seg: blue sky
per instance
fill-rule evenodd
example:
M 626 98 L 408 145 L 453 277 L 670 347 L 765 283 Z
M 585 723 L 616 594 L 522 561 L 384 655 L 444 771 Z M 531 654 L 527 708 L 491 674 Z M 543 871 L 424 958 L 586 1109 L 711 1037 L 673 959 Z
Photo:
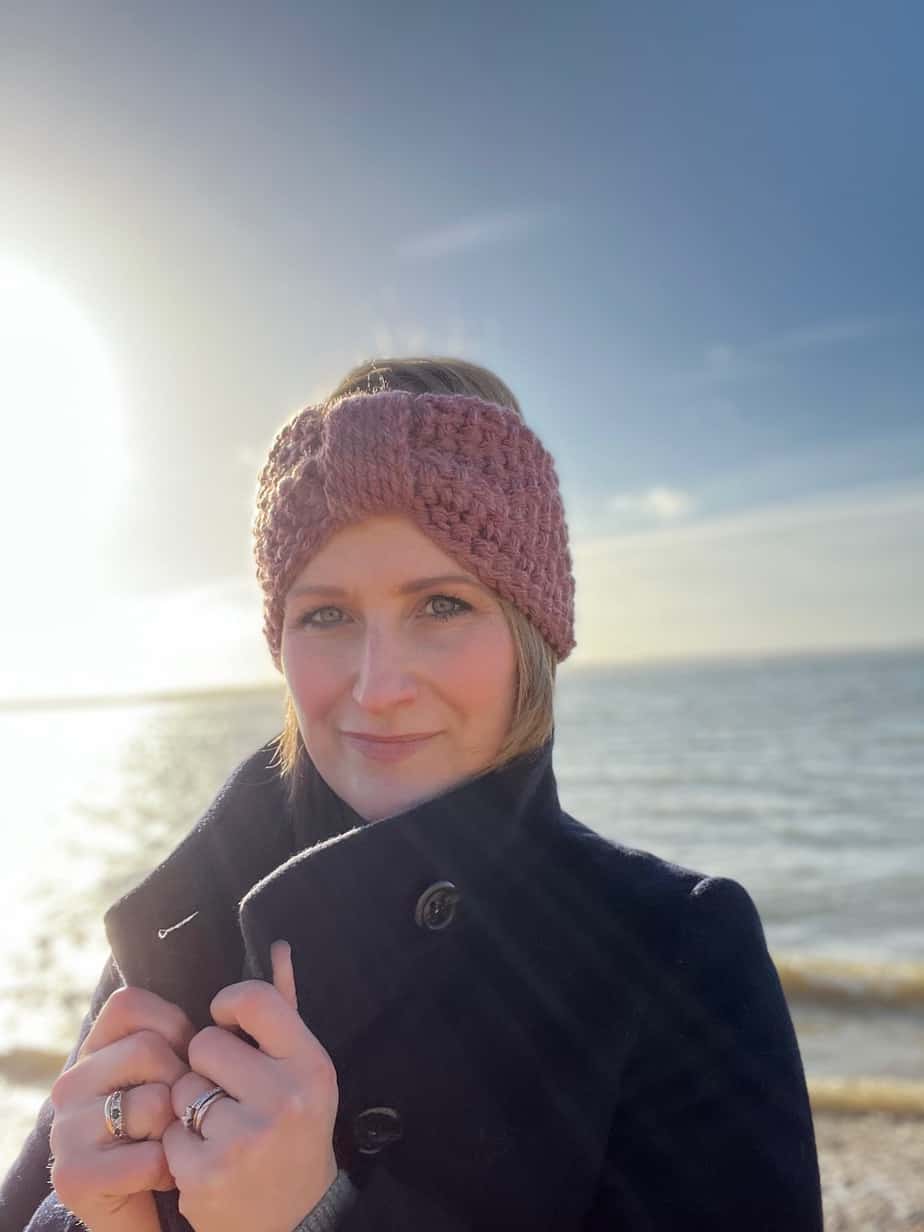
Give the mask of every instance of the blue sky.
M 104 349 L 116 389 L 108 420 L 71 406 L 59 335 L 48 336 L 23 410 L 23 384 L 0 386 L 16 504 L 3 512 L 17 524 L 31 498 L 61 507 L 16 559 L 37 606 L 17 614 L 0 661 L 0 694 L 221 683 L 270 677 L 250 567 L 249 522 L 256 472 L 277 426 L 303 404 L 326 394 L 351 364 L 376 354 L 451 353 L 498 370 L 557 459 L 575 546 L 579 646 L 574 662 L 909 644 L 924 639 L 924 585 L 912 573 L 924 546 L 924 311 L 921 8 L 916 4 L 803 3 L 351 4 L 5 4 L 0 21 L 1 270 L 13 263 L 0 320 L 21 322 L 17 285 L 32 275 L 65 299 Z M 61 440 L 80 440 L 94 458 L 118 436 L 121 452 L 76 474 Z M 54 577 L 68 576 L 70 635 L 62 638 Z M 92 515 L 81 512 L 86 488 L 98 494 Z

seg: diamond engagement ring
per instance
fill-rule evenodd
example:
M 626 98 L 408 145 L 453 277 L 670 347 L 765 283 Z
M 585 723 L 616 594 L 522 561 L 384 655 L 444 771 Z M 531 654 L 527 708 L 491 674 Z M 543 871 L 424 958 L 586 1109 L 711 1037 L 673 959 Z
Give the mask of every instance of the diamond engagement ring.
M 227 1097 L 227 1092 L 223 1088 L 216 1086 L 205 1092 L 187 1106 L 182 1118 L 182 1125 L 202 1138 L 201 1126 L 206 1112 L 214 1102 L 223 1097 Z

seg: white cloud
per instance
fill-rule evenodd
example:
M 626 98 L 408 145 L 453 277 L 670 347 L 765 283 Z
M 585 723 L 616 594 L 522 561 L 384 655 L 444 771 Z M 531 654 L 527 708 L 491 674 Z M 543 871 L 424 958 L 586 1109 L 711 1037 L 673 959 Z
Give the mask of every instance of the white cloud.
M 776 336 L 755 344 L 752 349 L 755 353 L 779 355 L 830 346 L 880 335 L 898 326 L 900 322 L 899 318 L 870 316 L 847 318 L 820 322 L 807 326 L 783 332 Z
M 396 250 L 398 256 L 411 259 L 433 259 L 515 240 L 533 230 L 545 221 L 549 212 L 546 208 L 487 212 L 407 239 L 399 243 Z
M 662 486 L 655 486 L 644 492 L 635 494 L 619 494 L 612 497 L 607 501 L 607 507 L 610 512 L 636 519 L 642 518 L 646 519 L 653 518 L 659 521 L 672 521 L 684 518 L 696 509 L 696 503 L 691 495 L 683 490 Z
M 791 355 L 808 352 L 852 342 L 858 342 L 892 332 L 907 323 L 897 316 L 859 316 L 817 322 L 743 344 L 735 345 L 726 340 L 715 340 L 704 348 L 702 369 L 690 375 L 696 381 L 720 381 L 754 376 L 768 371 L 772 360 Z

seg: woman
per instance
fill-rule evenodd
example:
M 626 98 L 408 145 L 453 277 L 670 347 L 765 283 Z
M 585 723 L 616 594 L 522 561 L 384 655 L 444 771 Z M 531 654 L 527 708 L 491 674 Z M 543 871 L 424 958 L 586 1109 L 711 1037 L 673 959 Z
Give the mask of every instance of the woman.
M 744 889 L 607 841 L 560 809 L 552 765 L 554 668 L 574 648 L 572 562 L 554 465 L 503 383 L 483 369 L 454 360 L 372 362 L 352 372 L 324 405 L 306 408 L 280 430 L 261 475 L 254 532 L 267 642 L 288 687 L 284 733 L 241 764 L 176 852 L 105 916 L 112 952 L 74 1051 L 2 1191 L 3 1228 L 62 1232 L 83 1222 L 95 1232 L 429 1229 L 820 1230 L 819 1182 L 811 1118 L 797 1041 L 754 905 Z

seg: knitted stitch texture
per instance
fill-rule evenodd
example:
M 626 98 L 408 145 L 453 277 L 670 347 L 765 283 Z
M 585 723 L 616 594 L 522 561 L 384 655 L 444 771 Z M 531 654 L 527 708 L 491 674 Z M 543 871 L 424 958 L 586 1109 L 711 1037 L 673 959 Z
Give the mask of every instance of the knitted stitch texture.
M 300 570 L 335 531 L 372 515 L 405 514 L 444 551 L 486 585 L 521 610 L 540 631 L 561 662 L 574 649 L 574 583 L 566 522 L 553 458 L 514 410 L 474 397 L 452 394 L 410 394 L 400 390 L 351 395 L 330 406 L 307 406 L 279 429 L 259 478 L 254 525 L 254 553 L 264 600 L 264 631 L 275 665 L 279 670 L 285 597 Z

